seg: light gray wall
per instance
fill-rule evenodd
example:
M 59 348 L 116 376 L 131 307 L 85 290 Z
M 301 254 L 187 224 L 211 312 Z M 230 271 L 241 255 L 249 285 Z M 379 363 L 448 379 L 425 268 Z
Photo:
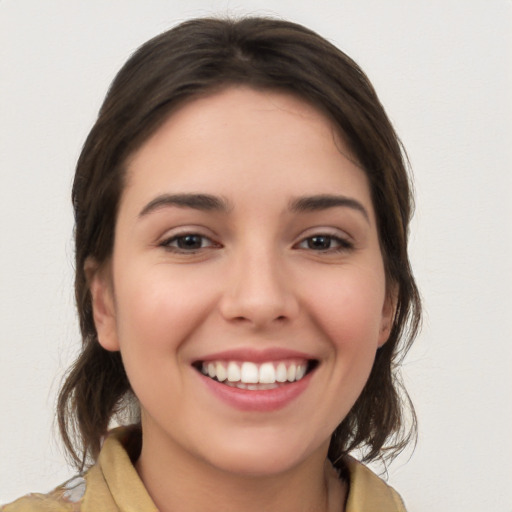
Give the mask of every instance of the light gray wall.
M 413 225 L 412 258 L 427 310 L 424 329 L 403 370 L 420 419 L 419 443 L 410 461 L 405 454 L 390 467 L 390 481 L 404 496 L 411 511 L 492 512 L 512 511 L 512 377 L 512 199 L 512 64 L 512 3 L 508 0 L 435 0 L 427 2 L 368 0 L 241 0 L 109 1 L 5 0 L 0 2 L 0 346 L 0 503 L 30 491 L 47 491 L 69 476 L 53 427 L 53 408 L 59 383 L 78 346 L 72 291 L 72 218 L 69 196 L 74 164 L 113 74 L 136 47 L 150 37 L 186 18 L 213 13 L 277 14 L 312 27 L 349 53 L 367 71 L 407 148 L 414 169 L 417 192 L 417 212 Z

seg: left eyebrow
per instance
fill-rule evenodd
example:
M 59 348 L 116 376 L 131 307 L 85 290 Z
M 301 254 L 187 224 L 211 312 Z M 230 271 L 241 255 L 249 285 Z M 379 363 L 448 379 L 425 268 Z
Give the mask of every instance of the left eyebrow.
M 301 213 L 302 212 L 310 212 L 323 210 L 338 207 L 345 207 L 350 208 L 362 214 L 368 223 L 371 221 L 367 210 L 360 202 L 352 198 L 340 195 L 321 194 L 321 195 L 304 196 L 291 200 L 289 204 L 290 210 Z
M 205 211 L 214 211 L 227 212 L 231 207 L 226 199 L 208 194 L 193 194 L 185 193 L 183 194 L 164 194 L 157 197 L 151 201 L 143 208 L 139 214 L 139 218 L 145 216 L 154 211 L 167 207 L 188 208 Z

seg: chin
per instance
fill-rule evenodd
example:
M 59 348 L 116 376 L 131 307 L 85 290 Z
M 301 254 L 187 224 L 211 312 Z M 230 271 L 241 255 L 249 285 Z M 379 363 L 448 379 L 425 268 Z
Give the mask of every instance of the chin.
M 231 458 L 226 457 L 221 461 L 214 461 L 217 468 L 228 473 L 254 478 L 258 478 L 273 477 L 277 475 L 285 473 L 297 465 L 300 461 L 295 454 L 270 454 L 265 451 L 265 453 L 239 454 L 235 457 Z
M 281 435 L 273 438 L 267 435 L 253 435 L 250 441 L 231 439 L 228 446 L 216 445 L 215 454 L 210 455 L 209 462 L 221 470 L 242 476 L 253 477 L 268 477 L 282 474 L 300 465 L 311 458 L 319 457 L 321 461 L 325 460 L 329 444 L 329 439 L 316 447 L 306 442 L 291 442 L 290 436 L 285 436 Z

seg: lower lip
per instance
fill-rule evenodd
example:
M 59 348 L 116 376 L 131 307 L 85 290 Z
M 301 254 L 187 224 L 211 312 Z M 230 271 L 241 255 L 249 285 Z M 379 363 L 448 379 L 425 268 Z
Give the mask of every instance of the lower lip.
M 253 390 L 241 389 L 224 384 L 205 376 L 198 372 L 198 375 L 212 393 L 230 406 L 243 411 L 249 411 L 268 412 L 277 410 L 285 407 L 301 395 L 307 388 L 311 380 L 312 371 L 299 381 L 281 385 L 276 388 L 264 390 Z

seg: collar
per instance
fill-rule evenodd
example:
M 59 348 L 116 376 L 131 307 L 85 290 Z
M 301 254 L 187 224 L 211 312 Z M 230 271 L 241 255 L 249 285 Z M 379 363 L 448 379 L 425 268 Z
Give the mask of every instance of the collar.
M 132 427 L 122 427 L 112 431 L 105 440 L 97 464 L 90 469 L 86 477 L 88 489 L 105 487 L 108 492 L 113 510 L 118 510 L 122 512 L 159 512 L 140 479 L 132 462 L 137 456 L 130 448 L 139 444 L 140 429 Z M 345 512 L 406 512 L 403 502 L 397 492 L 377 476 L 368 468 L 351 457 L 347 457 L 345 461 L 349 474 L 349 490 Z M 112 510 L 105 503 L 106 497 L 103 492 L 86 493 L 83 505 L 83 511 Z

